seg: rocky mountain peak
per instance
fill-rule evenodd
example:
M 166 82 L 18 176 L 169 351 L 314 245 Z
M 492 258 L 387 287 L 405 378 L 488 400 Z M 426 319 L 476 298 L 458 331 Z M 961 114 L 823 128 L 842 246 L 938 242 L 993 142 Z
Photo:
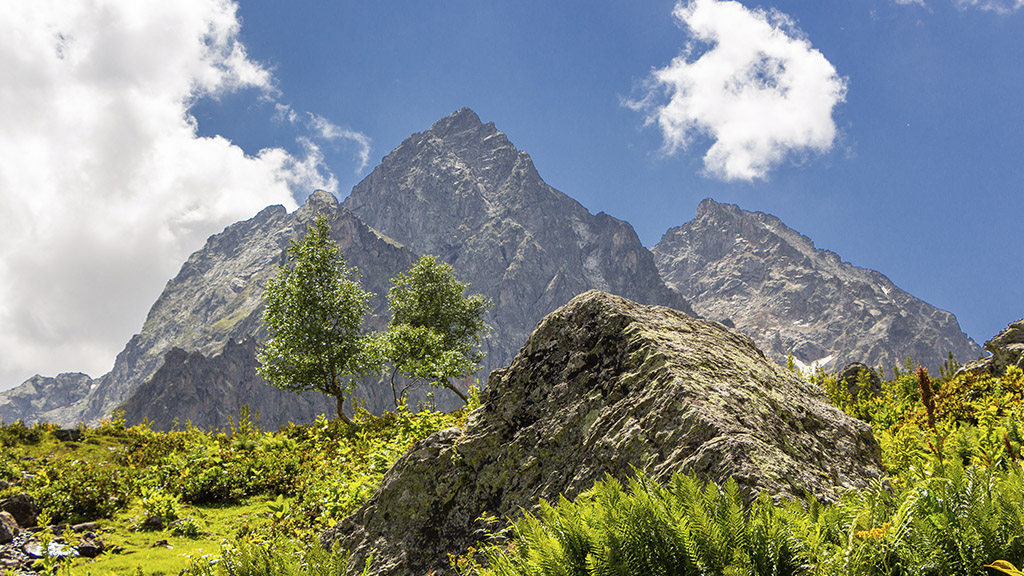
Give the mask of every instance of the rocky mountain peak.
M 658 267 L 667 284 L 687 297 L 697 312 L 709 318 L 728 321 L 751 336 L 772 356 L 782 362 L 792 353 L 798 363 L 836 370 L 853 361 L 886 368 L 902 364 L 907 356 L 936 371 L 950 352 L 963 361 L 977 358 L 981 349 L 962 332 L 954 316 L 908 295 L 880 273 L 845 263 L 833 252 L 817 249 L 811 240 L 788 227 L 778 217 L 708 200 L 701 202 L 693 221 L 668 231 L 652 250 Z
M 373 554 L 372 574 L 448 574 L 447 554 L 462 554 L 484 531 L 492 529 L 481 517 L 513 518 L 535 507 L 539 499 L 573 498 L 606 474 L 623 480 L 636 468 L 663 482 L 675 471 L 689 471 L 720 482 L 731 476 L 751 495 L 763 489 L 774 497 L 812 495 L 832 501 L 840 487 L 860 487 L 883 473 L 869 425 L 849 417 L 828 403 L 822 391 L 767 359 L 747 336 L 716 323 L 696 319 L 666 307 L 646 306 L 606 293 L 588 290 L 543 319 L 510 365 L 492 374 L 480 408 L 471 413 L 464 431 L 449 428 L 413 446 L 388 472 L 370 501 L 322 536 L 327 548 L 337 542 L 352 555 L 350 565 L 357 566 Z
M 492 369 L 505 365 L 543 315 L 591 287 L 619 294 L 647 303 L 657 303 L 690 310 L 685 300 L 664 285 L 650 256 L 629 224 L 606 215 L 594 215 L 576 201 L 545 183 L 526 153 L 518 150 L 493 124 L 483 124 L 475 113 L 465 108 L 435 123 L 429 130 L 410 136 L 355 187 L 343 205 L 372 227 L 420 254 L 432 254 L 453 265 L 459 278 L 472 284 L 472 289 L 490 298 L 496 304 L 488 321 L 495 330 L 486 342 L 487 368 Z
M 306 212 L 310 212 L 314 214 L 335 210 L 339 203 L 337 198 L 331 193 L 321 189 L 317 189 L 308 197 L 299 211 Z

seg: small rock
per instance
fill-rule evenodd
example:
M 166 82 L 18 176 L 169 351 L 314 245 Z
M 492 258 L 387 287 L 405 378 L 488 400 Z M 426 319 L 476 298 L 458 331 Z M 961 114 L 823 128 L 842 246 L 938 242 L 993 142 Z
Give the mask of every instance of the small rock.
M 154 531 L 159 531 L 164 529 L 163 520 L 161 516 L 157 515 L 153 515 L 146 518 L 139 526 L 139 530 Z
M 100 529 L 98 523 L 94 522 L 87 522 L 72 526 L 72 530 L 76 533 L 88 532 L 92 532 Z
M 1 501 L 0 502 L 0 510 L 8 512 L 13 516 L 19 526 L 23 528 L 32 527 L 36 526 L 38 522 L 38 516 L 40 509 L 31 496 L 25 493 L 21 493 Z
M 75 428 L 70 429 L 61 429 L 53 431 L 53 434 L 56 439 L 62 442 L 80 442 L 84 436 L 82 430 Z
M 173 549 L 173 546 L 169 544 L 167 540 L 163 539 L 162 539 L 153 543 L 151 547 L 163 547 L 169 549 Z
M 881 396 L 882 391 L 881 389 L 882 379 L 875 370 L 865 364 L 858 362 L 854 362 L 845 366 L 838 374 L 838 379 L 846 385 L 851 398 L 856 399 L 860 392 L 860 385 L 861 373 L 867 373 L 867 391 L 871 396 L 876 397 Z
M 77 556 L 78 552 L 74 548 L 59 542 L 54 541 L 49 544 L 47 549 L 50 557 L 66 557 Z M 25 543 L 22 549 L 30 558 L 37 559 L 42 558 L 43 556 L 41 543 L 35 540 Z
M 76 548 L 80 556 L 88 558 L 94 558 L 103 552 L 105 548 L 105 543 L 100 539 L 93 537 L 91 538 L 87 536 L 83 538 Z
M 5 511 L 0 511 L 0 544 L 6 544 L 12 542 L 20 530 L 18 524 L 12 515 Z
M 999 376 L 1005 373 L 1008 367 L 1013 366 L 1024 369 L 1024 318 L 1014 322 L 985 344 L 985 349 L 992 355 L 967 364 L 960 368 L 957 374 L 967 373 L 984 374 Z

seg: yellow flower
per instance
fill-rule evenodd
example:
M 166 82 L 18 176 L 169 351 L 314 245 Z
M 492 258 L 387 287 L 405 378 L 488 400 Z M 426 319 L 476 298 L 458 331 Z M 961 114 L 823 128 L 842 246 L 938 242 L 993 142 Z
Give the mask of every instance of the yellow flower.
M 857 538 L 869 540 L 881 540 L 885 535 L 890 526 L 890 522 L 884 522 L 881 526 L 873 528 L 869 530 L 859 531 L 855 533 L 855 537 Z

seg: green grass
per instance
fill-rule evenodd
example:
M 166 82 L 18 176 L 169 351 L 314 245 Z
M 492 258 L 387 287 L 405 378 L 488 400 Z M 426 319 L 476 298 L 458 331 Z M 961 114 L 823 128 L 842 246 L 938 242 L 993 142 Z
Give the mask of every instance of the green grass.
M 305 566 L 322 565 L 333 575 L 338 559 L 313 551 L 321 531 L 366 501 L 389 466 L 417 440 L 464 421 L 465 411 L 448 414 L 426 411 L 414 414 L 403 408 L 379 417 L 359 412 L 352 426 L 322 417 L 309 426 L 290 426 L 276 432 L 261 431 L 245 409 L 231 429 L 207 432 L 192 428 L 167 432 L 154 431 L 144 425 L 128 427 L 118 417 L 95 428 L 84 428 L 81 442 L 59 442 L 54 436 L 55 426 L 42 424 L 27 428 L 19 422 L 0 426 L 0 477 L 13 485 L 0 491 L 0 498 L 27 491 L 42 508 L 41 523 L 97 521 L 107 551 L 94 559 L 76 558 L 59 565 L 59 574 L 178 575 L 195 560 L 222 555 L 225 543 L 236 552 L 226 563 L 269 562 L 281 565 L 281 574 L 307 574 Z M 165 530 L 139 531 L 136 526 L 153 513 L 165 517 Z M 195 529 L 193 534 L 175 533 L 169 522 L 190 517 Z M 197 574 L 210 573 L 210 569 L 199 566 Z M 264 551 L 265 542 L 276 543 Z
M 196 558 L 220 552 L 221 541 L 235 537 L 247 528 L 256 529 L 269 525 L 269 505 L 276 500 L 266 496 L 259 496 L 237 505 L 182 506 L 180 512 L 181 517 L 193 517 L 203 532 L 198 538 L 177 537 L 168 529 L 160 531 L 132 531 L 132 526 L 139 523 L 144 516 L 142 508 L 136 505 L 101 524 L 105 528 L 113 528 L 113 532 L 102 534 L 107 547 L 122 547 L 123 553 L 106 553 L 95 559 L 76 558 L 72 564 L 72 574 L 133 576 L 141 572 L 147 576 L 176 576 Z M 167 545 L 156 545 L 165 540 Z

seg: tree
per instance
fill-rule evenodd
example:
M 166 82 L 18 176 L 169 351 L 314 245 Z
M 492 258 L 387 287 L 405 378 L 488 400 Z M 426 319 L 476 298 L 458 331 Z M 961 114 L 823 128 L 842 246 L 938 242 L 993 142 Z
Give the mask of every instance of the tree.
M 373 370 L 365 352 L 367 337 L 361 334 L 360 327 L 371 295 L 360 288 L 357 270 L 348 268 L 338 247 L 330 238 L 331 229 L 325 216 L 319 215 L 300 242 L 293 239 L 287 251 L 288 265 L 280 266 L 278 275 L 268 282 L 264 296 L 266 304 L 263 321 L 270 335 L 269 342 L 258 351 L 259 374 L 267 382 L 279 388 L 296 392 L 318 391 L 336 398 L 338 417 L 347 423 L 352 422 L 343 412 L 344 396 L 355 386 L 354 378 Z
M 391 383 L 396 405 L 407 390 L 397 391 L 395 377 L 400 374 L 414 381 L 425 380 L 434 388 L 446 387 L 468 403 L 467 395 L 452 383 L 453 378 L 467 377 L 478 369 L 483 356 L 476 348 L 485 332 L 484 317 L 492 303 L 481 294 L 463 296 L 470 285 L 457 281 L 452 266 L 438 261 L 434 256 L 426 255 L 421 257 L 415 265 L 392 280 L 394 286 L 389 290 L 387 298 L 392 317 L 383 338 L 385 353 L 392 363 Z

